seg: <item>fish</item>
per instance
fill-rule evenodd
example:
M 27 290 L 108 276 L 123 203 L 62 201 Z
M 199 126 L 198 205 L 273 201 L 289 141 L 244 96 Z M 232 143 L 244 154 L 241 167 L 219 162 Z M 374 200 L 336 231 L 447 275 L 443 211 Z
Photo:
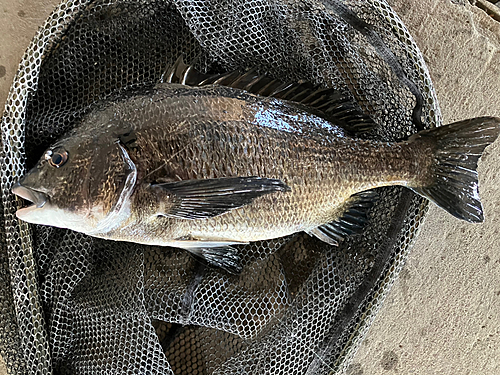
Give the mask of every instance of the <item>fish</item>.
M 299 232 L 305 232 L 330 245 L 338 245 L 346 236 L 358 234 L 366 225 L 369 211 L 377 197 L 376 187 L 401 185 L 432 201 L 455 217 L 470 222 L 483 222 L 484 216 L 478 192 L 477 163 L 484 149 L 496 139 L 500 131 L 500 118 L 480 117 L 421 131 L 402 141 L 386 142 L 363 139 L 360 135 L 378 125 L 351 99 L 333 88 L 319 88 L 307 82 L 284 83 L 251 70 L 217 75 L 205 75 L 178 61 L 156 86 L 124 90 L 109 99 L 96 103 L 75 123 L 73 128 L 44 152 L 37 164 L 13 186 L 12 193 L 32 203 L 17 210 L 16 217 L 29 223 L 66 228 L 95 237 L 150 245 L 182 248 L 213 265 L 232 273 L 241 272 L 240 256 L 234 245 L 282 237 Z

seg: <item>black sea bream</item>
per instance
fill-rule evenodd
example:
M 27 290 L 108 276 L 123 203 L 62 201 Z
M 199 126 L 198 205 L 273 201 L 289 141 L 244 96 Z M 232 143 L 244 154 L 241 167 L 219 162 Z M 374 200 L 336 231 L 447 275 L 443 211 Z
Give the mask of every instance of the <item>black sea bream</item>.
M 359 229 L 373 196 L 369 189 L 383 186 L 403 185 L 428 198 L 458 218 L 473 222 L 483 221 L 483 215 L 478 193 L 477 162 L 485 147 L 495 140 L 500 130 L 498 119 L 489 117 L 473 119 L 417 133 L 406 141 L 395 143 L 362 140 L 349 135 L 363 127 L 369 127 L 371 122 L 332 90 L 303 89 L 302 99 L 294 101 L 257 95 L 241 89 L 214 84 L 194 87 L 165 82 L 153 88 L 127 92 L 112 100 L 98 104 L 67 134 L 46 151 L 36 166 L 13 187 L 14 193 L 35 203 L 17 211 L 17 217 L 28 222 L 67 228 L 101 238 L 145 244 L 180 247 L 204 257 L 210 262 L 234 271 L 239 268 L 231 245 L 279 237 L 303 231 L 334 245 L 344 236 Z M 294 87 L 281 90 L 289 93 Z

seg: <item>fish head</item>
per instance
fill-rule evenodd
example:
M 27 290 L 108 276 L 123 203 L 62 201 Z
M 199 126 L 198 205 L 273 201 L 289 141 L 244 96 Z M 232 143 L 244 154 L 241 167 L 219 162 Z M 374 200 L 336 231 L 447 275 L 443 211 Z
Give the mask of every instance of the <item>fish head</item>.
M 46 225 L 70 229 L 89 234 L 107 232 L 117 226 L 130 212 L 130 196 L 135 185 L 136 169 L 125 148 L 117 139 L 100 134 L 74 134 L 61 140 L 44 152 L 37 165 L 33 168 L 13 186 L 12 193 L 31 202 L 30 206 L 18 210 L 15 215 L 20 219 L 30 223 Z

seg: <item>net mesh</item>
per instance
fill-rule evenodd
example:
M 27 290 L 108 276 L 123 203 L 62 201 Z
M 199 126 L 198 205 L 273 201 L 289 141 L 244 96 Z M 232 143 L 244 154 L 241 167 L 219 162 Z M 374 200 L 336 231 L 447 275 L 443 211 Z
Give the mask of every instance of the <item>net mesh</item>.
M 75 232 L 43 226 L 29 226 L 14 217 L 19 203 L 10 192 L 11 185 L 38 160 L 43 151 L 69 129 L 87 106 L 126 86 L 155 84 L 180 55 L 204 73 L 221 73 L 236 69 L 255 68 L 281 80 L 307 80 L 319 85 L 334 87 L 351 96 L 379 125 L 365 137 L 386 140 L 400 140 L 417 131 L 412 118 L 419 94 L 422 99 L 421 121 L 426 128 L 440 124 L 440 113 L 424 60 L 404 25 L 384 0 L 254 0 L 208 1 L 126 0 L 104 1 L 67 0 L 54 11 L 26 51 L 10 93 L 2 121 L 1 180 L 0 281 L 0 353 L 11 373 L 63 374 L 136 373 L 153 374 L 336 374 L 343 373 L 405 260 L 428 204 L 404 188 L 380 188 L 380 198 L 370 212 L 370 221 L 362 234 L 349 238 L 336 248 L 301 233 L 283 238 L 240 246 L 244 267 L 241 275 L 231 275 L 220 270 L 204 267 L 183 250 L 97 240 Z

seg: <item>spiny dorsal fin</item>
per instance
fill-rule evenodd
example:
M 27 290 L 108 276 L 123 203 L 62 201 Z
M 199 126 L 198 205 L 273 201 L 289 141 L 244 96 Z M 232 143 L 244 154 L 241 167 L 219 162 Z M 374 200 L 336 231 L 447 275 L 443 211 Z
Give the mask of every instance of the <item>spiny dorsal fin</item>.
M 172 66 L 162 77 L 162 82 L 169 83 L 177 83 L 192 86 L 200 86 L 212 84 L 241 89 L 253 94 L 280 99 L 302 104 L 319 112 L 318 115 L 348 131 L 356 133 L 368 131 L 376 126 L 372 119 L 361 111 L 353 100 L 334 88 L 320 88 L 302 80 L 297 82 L 282 82 L 264 75 L 259 75 L 255 69 L 251 69 L 243 73 L 239 71 L 212 75 L 204 74 L 184 63 L 181 55 Z
M 204 74 L 198 71 L 191 66 L 184 63 L 182 56 L 180 56 L 176 61 L 173 66 L 163 73 L 160 79 L 160 83 L 175 83 L 192 86 L 198 86 L 202 82 L 213 75 Z
M 346 203 L 347 209 L 343 214 L 343 215 L 333 222 L 322 225 L 307 232 L 309 234 L 331 245 L 338 246 L 341 241 L 347 236 L 359 233 L 363 230 L 368 220 L 367 214 L 379 195 L 375 191 L 370 190 L 353 195 Z

